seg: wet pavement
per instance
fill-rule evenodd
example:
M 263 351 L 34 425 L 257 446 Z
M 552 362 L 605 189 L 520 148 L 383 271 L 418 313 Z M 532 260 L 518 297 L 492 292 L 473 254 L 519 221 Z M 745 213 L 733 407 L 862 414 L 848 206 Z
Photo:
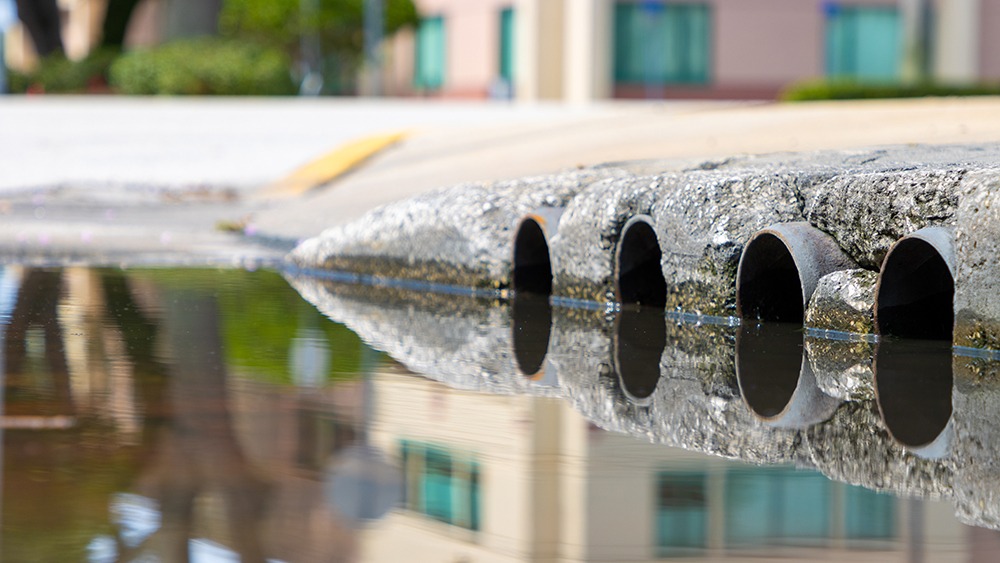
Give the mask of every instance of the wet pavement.
M 653 561 L 661 558 L 946 561 L 994 560 L 1000 550 L 1000 482 L 996 478 L 996 361 L 953 354 L 952 349 L 896 340 L 879 343 L 831 340 L 783 325 L 739 325 L 734 320 L 633 309 L 617 312 L 518 298 L 512 302 L 466 294 L 437 294 L 240 269 L 42 268 L 7 266 L 0 275 L 3 389 L 0 559 L 7 561 Z

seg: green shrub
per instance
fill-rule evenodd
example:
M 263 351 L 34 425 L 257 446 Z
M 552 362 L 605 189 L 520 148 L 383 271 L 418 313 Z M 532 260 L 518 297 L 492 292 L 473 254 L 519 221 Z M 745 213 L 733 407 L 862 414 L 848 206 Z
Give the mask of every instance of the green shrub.
M 800 101 L 898 98 L 1000 95 L 1000 83 L 986 83 L 963 85 L 932 83 L 902 84 L 894 83 L 868 83 L 844 80 L 812 80 L 794 84 L 783 92 L 780 97 L 783 101 Z
M 99 50 L 78 61 L 73 61 L 60 54 L 50 56 L 40 61 L 35 69 L 27 73 L 10 71 L 9 90 L 14 93 L 23 93 L 31 89 L 47 93 L 81 93 L 107 83 L 108 70 L 117 54 L 114 50 Z
M 134 51 L 121 56 L 110 68 L 110 85 L 123 94 L 142 95 L 285 95 L 295 93 L 295 87 L 291 80 L 290 63 L 285 53 L 247 42 L 214 38 L 199 38 L 174 41 L 149 50 Z

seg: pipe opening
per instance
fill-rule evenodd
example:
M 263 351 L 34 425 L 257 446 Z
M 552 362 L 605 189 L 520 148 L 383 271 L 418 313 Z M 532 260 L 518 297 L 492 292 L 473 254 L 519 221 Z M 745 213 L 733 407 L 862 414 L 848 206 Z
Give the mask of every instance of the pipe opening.
M 634 402 L 640 402 L 650 397 L 654 391 L 660 379 L 660 361 L 666 346 L 666 321 L 662 310 L 656 308 L 640 307 L 635 309 L 625 309 L 617 316 L 613 342 L 613 362 L 623 391 L 626 397 Z
M 898 242 L 890 251 L 883 265 L 877 288 L 875 319 L 876 329 L 880 334 L 919 339 L 952 340 L 954 319 L 953 299 L 954 295 L 954 281 L 946 261 L 931 243 L 915 238 L 907 238 Z
M 950 343 L 935 343 L 888 340 L 879 343 L 874 361 L 876 401 L 886 427 L 894 438 L 906 447 L 921 447 L 934 442 L 947 426 L 952 413 L 953 366 Z
M 552 325 L 552 308 L 547 297 L 528 293 L 516 295 L 511 305 L 512 325 L 512 341 L 515 360 L 519 369 L 523 375 L 534 379 L 541 376 L 549 344 Z
M 737 310 L 742 318 L 776 322 L 802 323 L 804 318 L 803 292 L 802 285 L 794 259 L 787 246 L 778 236 L 768 233 L 763 233 L 749 241 L 741 257 L 737 287 Z
M 620 302 L 626 304 L 639 304 L 651 307 L 665 308 L 666 300 L 666 282 L 662 271 L 661 262 L 662 253 L 654 230 L 651 224 L 643 219 L 633 218 L 625 227 L 618 248 L 618 256 L 617 297 Z
M 544 295 L 550 295 L 552 291 L 552 270 L 550 258 L 549 247 L 543 230 L 537 221 L 529 217 L 523 220 L 520 225 L 514 241 L 514 259 L 512 281 L 515 292 L 523 292 Z
M 803 338 L 801 326 L 791 323 L 751 325 L 745 322 L 740 328 L 737 339 L 736 354 L 736 365 L 739 388 L 745 402 L 752 412 L 763 419 L 772 419 L 782 414 L 789 405 L 798 385 L 803 363 Z

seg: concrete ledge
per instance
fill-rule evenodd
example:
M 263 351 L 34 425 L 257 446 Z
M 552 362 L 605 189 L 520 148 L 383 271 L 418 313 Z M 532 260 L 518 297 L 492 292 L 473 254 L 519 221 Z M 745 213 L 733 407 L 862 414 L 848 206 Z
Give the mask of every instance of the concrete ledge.
M 514 228 L 522 216 L 540 207 L 566 207 L 557 232 L 551 239 L 554 296 L 603 302 L 614 300 L 615 249 L 623 226 L 632 216 L 643 214 L 652 219 L 662 254 L 661 265 L 667 288 L 667 309 L 722 316 L 735 314 L 735 277 L 741 250 L 755 231 L 775 223 L 805 221 L 831 235 L 848 257 L 863 268 L 877 271 L 889 247 L 898 239 L 926 226 L 947 226 L 955 229 L 957 270 L 955 278 L 956 343 L 1000 350 L 1000 311 L 995 304 L 1000 203 L 994 186 L 1000 183 L 1000 145 L 908 146 L 869 150 L 765 155 L 704 162 L 627 162 L 508 182 L 460 185 L 380 208 L 355 223 L 333 229 L 303 243 L 288 258 L 301 266 L 353 271 L 371 275 L 437 281 L 469 287 L 509 288 Z

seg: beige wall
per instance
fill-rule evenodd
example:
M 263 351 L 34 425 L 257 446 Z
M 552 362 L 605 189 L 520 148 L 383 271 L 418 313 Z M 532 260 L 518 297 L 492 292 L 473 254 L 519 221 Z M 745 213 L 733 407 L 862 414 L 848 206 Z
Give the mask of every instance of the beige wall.
M 416 0 L 415 3 L 421 16 L 444 16 L 447 60 L 446 65 L 444 94 L 458 96 L 483 96 L 487 94 L 490 84 L 499 76 L 499 31 L 501 10 L 512 5 L 514 0 Z

